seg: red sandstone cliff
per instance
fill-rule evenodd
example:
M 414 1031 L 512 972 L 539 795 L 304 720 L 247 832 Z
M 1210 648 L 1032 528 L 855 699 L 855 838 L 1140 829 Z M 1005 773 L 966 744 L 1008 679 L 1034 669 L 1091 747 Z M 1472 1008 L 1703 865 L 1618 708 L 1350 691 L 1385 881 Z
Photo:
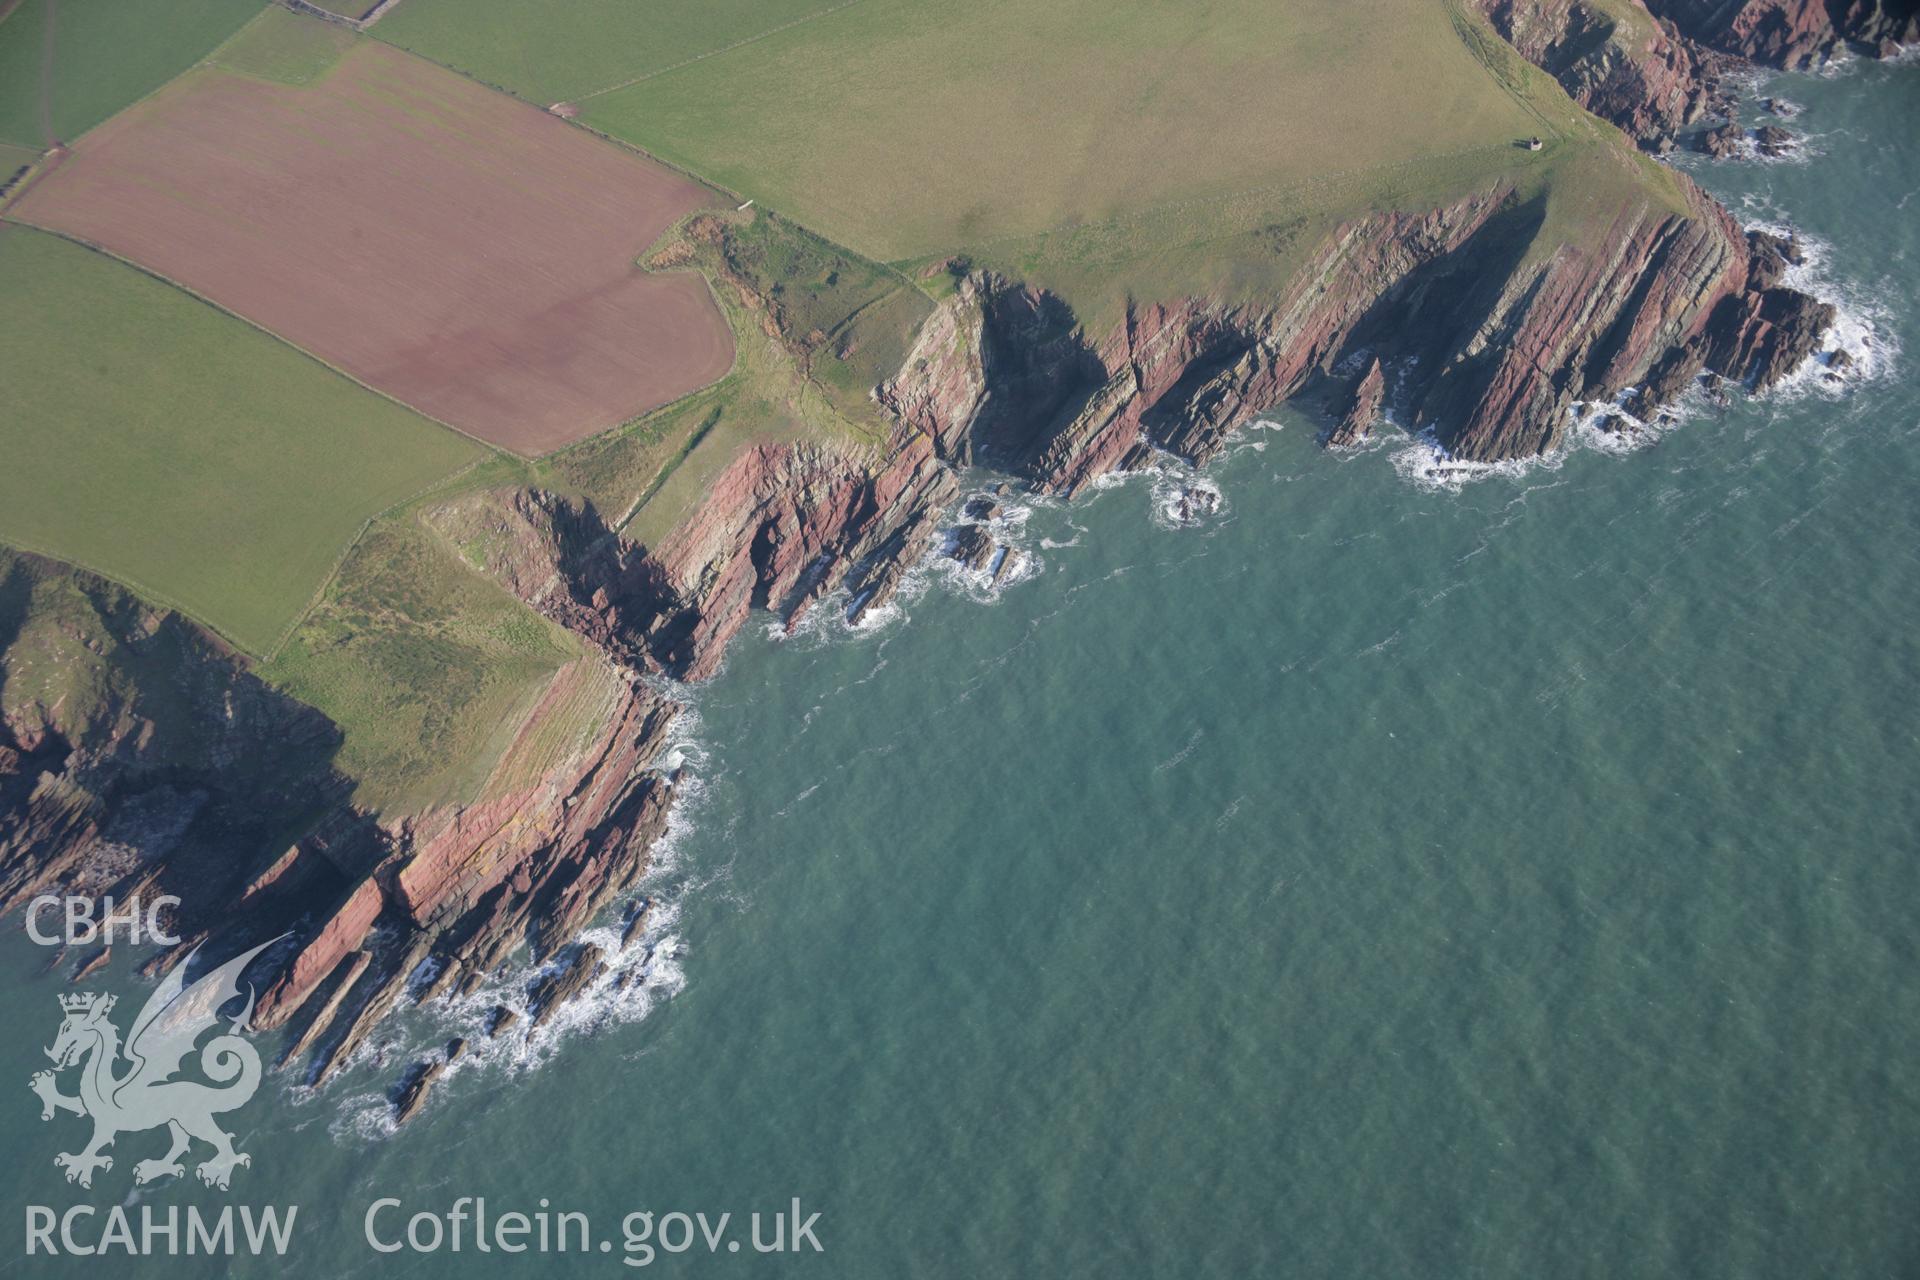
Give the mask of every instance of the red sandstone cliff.
M 1713 49 L 1770 66 L 1803 68 L 1820 63 L 1849 46 L 1887 57 L 1903 46 L 1920 42 L 1920 4 L 1913 0 L 1646 0 L 1647 7 L 1684 35 Z
M 1422 215 L 1377 215 L 1338 228 L 1282 298 L 1257 308 L 1194 298 L 1131 307 L 1122 325 L 1095 341 L 1080 334 L 1059 302 L 986 273 L 970 276 L 926 330 L 899 377 L 878 389 L 879 398 L 956 460 L 983 459 L 1022 476 L 1044 491 L 1073 494 L 1103 473 L 1136 464 L 1154 447 L 1204 463 L 1250 418 L 1307 388 L 1356 355 L 1409 368 L 1410 415 L 1460 458 L 1487 461 L 1533 456 L 1561 443 L 1577 402 L 1612 400 L 1682 348 L 1725 376 L 1768 384 L 1810 352 L 1831 314 L 1751 272 L 1749 244 L 1719 207 L 1683 177 L 1684 212 L 1625 211 L 1594 241 L 1539 250 L 1536 235 L 1546 211 L 1498 189 Z M 1767 347 L 1706 338 L 1761 313 L 1778 318 Z
M 331 768 L 340 733 L 321 715 L 266 686 L 197 626 L 87 574 L 32 557 L 6 555 L 0 561 L 0 665 L 10 673 L 58 667 L 66 683 L 52 701 L 12 699 L 0 730 L 0 910 L 12 910 L 43 891 L 114 897 L 177 895 L 182 905 L 168 922 L 182 943 L 151 956 L 146 972 L 161 973 L 203 940 L 218 948 L 290 934 L 255 965 L 258 1027 L 293 1026 L 286 1057 L 312 1050 L 311 1074 L 321 1079 L 356 1049 L 428 960 L 437 977 L 416 994 L 471 987 L 526 942 L 539 960 L 570 940 L 636 880 L 667 820 L 674 780 L 657 763 L 676 709 L 632 675 L 594 653 L 560 669 L 471 805 L 447 805 L 389 822 L 351 805 L 351 782 Z M 542 746 L 555 724 L 586 731 L 568 748 Z M 287 846 L 288 828 L 308 833 Z
M 1609 6 L 1586 0 L 1471 0 L 1523 57 L 1551 74 L 1576 101 L 1657 152 L 1669 149 L 1682 128 L 1728 107 L 1720 71 L 1734 59 L 1793 69 L 1819 65 L 1847 48 L 1886 57 L 1920 40 L 1920 0 L 1616 0 Z M 1627 3 L 1639 12 L 1620 16 L 1618 5 Z
M 696 510 L 653 549 L 608 530 L 594 510 L 536 490 L 495 490 L 452 499 L 424 517 L 460 545 L 488 547 L 483 569 L 599 650 L 562 670 L 520 729 L 527 742 L 553 721 L 590 717 L 597 728 L 557 760 L 508 749 L 476 801 L 389 821 L 353 810 L 325 761 L 336 735 L 326 721 L 267 689 L 188 624 L 94 582 L 100 631 L 75 640 L 150 676 L 158 645 L 199 691 L 184 701 L 129 675 L 122 696 L 70 724 L 54 709 L 13 717 L 0 758 L 7 808 L 0 826 L 0 907 L 52 885 L 122 894 L 152 884 L 200 904 L 181 921 L 186 943 L 155 958 L 154 971 L 241 916 L 251 938 L 292 931 L 261 981 L 260 1026 L 292 1028 L 286 1054 L 313 1053 L 310 1076 L 321 1080 L 360 1045 L 398 999 L 473 988 L 523 943 L 549 956 L 633 884 L 667 819 L 673 780 L 658 764 L 674 710 L 638 678 L 641 671 L 705 679 L 756 609 L 794 620 L 839 588 L 854 619 L 888 598 L 949 517 L 963 463 L 986 461 L 1064 495 L 1164 449 L 1204 463 L 1252 416 L 1320 381 L 1355 354 L 1370 354 L 1369 375 L 1351 388 L 1365 418 L 1377 411 L 1385 367 L 1402 366 L 1412 414 L 1462 457 L 1530 456 L 1559 442 L 1577 400 L 1610 397 L 1654 371 L 1649 395 L 1672 394 L 1703 366 L 1763 384 L 1804 355 L 1826 320 L 1816 305 L 1778 286 L 1777 251 L 1749 245 L 1703 195 L 1683 214 L 1623 214 L 1598 243 L 1532 255 L 1540 210 L 1496 189 L 1425 214 L 1376 215 L 1337 229 L 1282 298 L 1259 308 L 1194 297 L 1132 307 L 1115 330 L 1091 341 L 1057 299 L 985 273 L 969 274 L 926 326 L 900 374 L 875 391 L 899 422 L 880 450 L 768 444 L 747 449 L 721 472 Z M 318 819 L 297 843 L 276 849 L 240 816 L 304 809 Z
M 674 709 L 638 679 L 643 671 L 702 680 L 757 609 L 792 621 L 839 589 L 853 619 L 888 599 L 949 517 L 964 463 L 987 462 L 1063 495 L 1164 450 L 1204 463 L 1248 420 L 1364 354 L 1369 374 L 1347 389 L 1362 420 L 1377 413 L 1389 367 L 1411 415 L 1461 457 L 1528 457 L 1560 442 L 1577 401 L 1610 398 L 1643 380 L 1642 412 L 1705 368 L 1763 386 L 1806 354 L 1829 318 L 1819 305 L 1780 287 L 1778 248 L 1742 238 L 1724 213 L 1691 187 L 1685 213 L 1623 213 L 1595 243 L 1535 252 L 1542 209 L 1498 188 L 1423 214 L 1375 214 L 1336 229 L 1282 297 L 1259 307 L 1194 297 L 1133 306 L 1111 332 L 1090 339 L 1058 299 L 987 273 L 969 273 L 926 325 L 900 373 L 874 392 L 898 423 L 881 449 L 763 444 L 742 451 L 659 547 L 642 547 L 606 527 L 593 508 L 524 488 L 466 494 L 424 514 L 452 542 L 487 549 L 482 567 L 515 594 L 598 649 L 561 671 L 520 729 L 527 742 L 553 721 L 590 717 L 597 728 L 559 760 L 508 750 L 474 802 L 389 821 L 353 810 L 324 762 L 335 731 L 322 719 L 268 690 L 186 623 L 94 585 L 109 636 L 85 644 L 133 654 L 163 643 L 203 690 L 184 704 L 127 679 L 125 698 L 69 725 L 57 713 L 14 717 L 0 761 L 9 806 L 0 829 L 0 906 L 56 883 L 95 893 L 157 883 L 203 906 L 182 922 L 187 942 L 154 960 L 156 970 L 240 914 L 254 937 L 294 934 L 273 956 L 256 1016 L 263 1027 L 292 1026 L 288 1054 L 313 1051 L 312 1075 L 321 1079 L 360 1044 L 398 998 L 473 988 L 524 942 L 548 956 L 633 884 L 666 821 L 673 783 L 658 763 Z M 274 850 L 265 831 L 201 822 L 197 814 L 249 812 L 241 798 L 306 808 L 319 819 L 295 845 Z M 220 835 L 215 847 L 266 847 L 258 859 L 185 857 L 187 829 Z M 201 742 L 199 774 L 183 769 L 181 742 Z
M 40 565 L 28 577 L 80 581 L 97 619 L 75 629 L 71 648 L 103 657 L 119 673 L 95 707 L 31 709 L 8 720 L 0 757 L 0 909 L 52 884 L 95 893 L 158 884 L 198 904 L 181 923 L 189 941 L 152 962 L 156 970 L 238 919 L 251 939 L 293 934 L 261 964 L 260 1025 L 289 1027 L 285 1058 L 309 1054 L 316 1079 L 338 1067 L 399 1000 L 473 988 L 524 942 L 538 958 L 554 954 L 634 883 L 666 821 L 675 782 L 660 760 L 675 710 L 640 677 L 708 678 L 757 609 L 792 622 L 839 590 L 853 619 L 886 602 L 950 517 L 962 465 L 994 465 L 1043 491 L 1071 495 L 1162 450 L 1205 463 L 1253 416 L 1305 391 L 1328 390 L 1347 410 L 1333 443 L 1349 443 L 1373 423 L 1392 385 L 1396 412 L 1465 459 L 1530 457 L 1560 444 L 1577 405 L 1640 388 L 1636 411 L 1649 414 L 1704 369 L 1763 388 L 1805 357 L 1831 319 L 1830 309 L 1780 286 L 1780 245 L 1740 234 L 1724 211 L 1681 177 L 1682 209 L 1626 209 L 1589 242 L 1542 246 L 1545 206 L 1496 187 L 1431 210 L 1371 215 L 1335 228 L 1279 297 L 1244 303 L 1203 296 L 1137 300 L 1109 332 L 1088 334 L 1060 298 L 989 272 L 963 272 L 896 374 L 873 391 L 895 426 L 879 447 L 763 443 L 740 452 L 688 517 L 652 548 L 610 530 L 594 508 L 530 488 L 452 498 L 423 517 L 459 545 L 484 549 L 482 568 L 514 594 L 587 641 L 595 651 L 559 673 L 474 801 L 393 819 L 354 810 L 328 762 L 338 734 L 323 718 L 266 688 L 191 625 L 83 576 Z M 1527 53 L 1581 85 L 1595 111 L 1614 103 L 1646 138 L 1670 131 L 1699 110 L 1695 56 L 1674 36 L 1625 43 L 1574 0 L 1504 0 L 1487 6 Z M 560 1001 L 617 958 L 596 953 L 551 975 L 540 1001 Z M 595 727 L 557 757 L 537 753 L 545 728 L 586 718 Z M 308 833 L 288 847 L 275 825 L 292 813 Z
M 1666 150 L 1678 132 L 1708 112 L 1716 92 L 1715 59 L 1696 43 L 1657 21 L 1642 9 L 1638 21 L 1623 22 L 1606 9 L 1582 0 L 1473 0 L 1499 31 L 1525 58 L 1554 76 L 1573 99 L 1652 149 Z

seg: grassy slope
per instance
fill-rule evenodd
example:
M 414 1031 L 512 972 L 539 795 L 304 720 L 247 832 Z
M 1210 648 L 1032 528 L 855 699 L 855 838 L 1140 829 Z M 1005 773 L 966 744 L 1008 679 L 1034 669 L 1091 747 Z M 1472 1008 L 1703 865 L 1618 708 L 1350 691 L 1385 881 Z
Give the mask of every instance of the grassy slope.
M 849 421 L 868 424 L 876 437 L 888 427 L 868 397 L 872 387 L 898 371 L 922 322 L 932 310 L 932 300 L 900 273 L 880 267 L 826 241 L 778 215 L 757 212 L 747 218 L 730 218 L 722 252 L 727 274 L 747 282 L 753 292 L 770 300 L 772 315 L 787 348 L 794 353 L 802 369 Z
M 1648 40 L 1660 34 L 1660 28 L 1653 16 L 1639 0 L 1583 0 L 1587 7 L 1597 11 L 1613 22 L 1616 36 L 1623 41 L 1636 42 Z
M 203 620 L 246 649 L 265 652 L 303 609 L 365 519 L 484 454 L 478 446 L 354 384 L 255 329 L 123 264 L 43 233 L 13 226 L 0 232 L 0 294 L 8 299 L 8 323 L 0 328 L 0 385 L 7 387 L 8 409 L 0 425 L 0 539 L 94 569 Z
M 904 259 L 1184 201 L 1205 200 L 1438 154 L 1504 147 L 1537 125 L 1491 83 L 1454 36 L 1444 6 L 1431 0 L 1232 0 L 1206 8 L 1099 0 L 986 0 L 960 7 L 901 0 L 869 2 L 583 104 L 585 119 L 782 210 L 878 260 Z
M 872 259 L 912 266 L 956 252 L 1065 294 L 1095 331 L 1115 321 L 1126 299 L 1206 291 L 1251 299 L 1281 290 L 1315 240 L 1337 221 L 1380 208 L 1428 206 L 1504 180 L 1548 200 L 1557 215 L 1544 234 L 1574 240 L 1628 200 L 1672 201 L 1671 183 L 1505 46 L 1451 0 L 1227 0 L 1204 7 L 1107 0 L 987 0 L 960 8 L 918 0 L 868 0 L 781 27 L 741 45 L 735 22 L 717 24 L 693 62 L 685 26 L 697 0 L 659 0 L 645 10 L 668 33 L 677 64 L 629 25 L 594 26 L 609 0 L 555 0 L 549 22 L 515 24 L 506 8 L 461 6 L 461 21 L 424 22 L 451 0 L 408 0 L 416 26 L 378 32 L 534 99 L 580 96 L 540 70 L 585 57 L 605 83 L 639 82 L 580 101 L 584 121 L 788 215 Z M 1539 133 L 1550 141 L 1539 155 L 1515 149 L 1514 139 Z
M 180 655 L 165 645 L 132 649 L 119 643 L 114 633 L 143 632 L 141 625 L 122 616 L 118 629 L 107 624 L 117 605 L 114 592 L 102 593 L 84 575 L 34 566 L 10 549 L 0 545 L 0 713 L 12 724 L 30 726 L 57 725 L 75 740 L 112 727 L 109 716 L 137 690 L 148 700 L 157 732 L 169 736 L 154 745 L 183 756 L 204 754 L 209 744 L 180 741 L 170 735 L 194 728 L 197 718 L 182 713 L 187 703 L 172 665 Z
M 223 727 L 206 716 L 205 691 L 205 649 L 189 627 L 151 627 L 147 606 L 129 594 L 103 585 L 89 575 L 29 560 L 0 545 L 0 713 L 18 730 L 54 729 L 71 743 L 96 742 L 127 726 L 119 719 L 136 701 L 146 722 L 141 745 L 147 756 L 193 772 L 218 767 L 237 794 L 285 793 L 289 778 L 318 783 L 330 766 L 335 744 L 328 736 L 318 734 L 260 743 L 241 758 L 234 758 Z M 301 803 L 261 816 L 271 827 L 267 847 L 284 848 L 321 816 L 330 798 L 317 788 Z
M 361 782 L 356 800 L 391 817 L 438 803 L 471 801 L 556 671 L 582 654 L 578 642 L 475 571 L 409 510 L 378 520 L 348 557 L 320 604 L 305 618 L 276 657 L 260 668 L 261 676 L 329 715 L 346 734 L 338 765 Z
M 69 142 L 116 112 L 159 87 L 212 50 L 262 9 L 262 0 L 167 0 L 163 6 L 148 0 L 70 0 L 55 7 L 52 121 L 55 137 Z M 39 148 L 43 143 L 39 112 L 42 49 L 48 0 L 25 0 L 0 26 L 0 141 Z

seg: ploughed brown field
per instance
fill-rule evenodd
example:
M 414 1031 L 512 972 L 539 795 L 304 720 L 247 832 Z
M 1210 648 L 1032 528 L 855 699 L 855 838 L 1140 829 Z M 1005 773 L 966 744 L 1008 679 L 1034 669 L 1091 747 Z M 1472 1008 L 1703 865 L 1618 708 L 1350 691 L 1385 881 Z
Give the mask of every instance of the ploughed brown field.
M 524 454 L 540 454 L 615 425 L 718 379 L 733 362 L 732 337 L 703 280 L 693 273 L 650 275 L 634 261 L 672 223 L 708 199 L 700 188 L 673 172 L 567 125 L 544 112 L 387 46 L 360 40 L 312 84 L 297 86 L 202 66 L 83 137 L 67 160 L 8 214 L 96 245 L 193 290 L 377 388 L 461 430 Z

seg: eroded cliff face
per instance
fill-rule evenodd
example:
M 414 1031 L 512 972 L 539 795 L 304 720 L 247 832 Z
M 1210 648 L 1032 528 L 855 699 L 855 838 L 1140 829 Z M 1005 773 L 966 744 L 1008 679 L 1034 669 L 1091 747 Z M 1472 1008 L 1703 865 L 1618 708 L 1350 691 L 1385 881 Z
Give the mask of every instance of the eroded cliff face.
M 166 873 L 166 888 L 194 904 L 239 891 L 251 851 L 282 827 L 311 821 L 344 798 L 351 785 L 329 767 L 340 733 L 321 715 L 273 692 L 205 632 L 169 611 L 150 607 L 109 583 L 32 556 L 0 550 L 0 910 L 10 911 L 38 893 L 114 894 L 122 901 Z M 205 926 L 212 913 L 185 906 L 183 924 Z
M 1642 22 L 1625 23 L 1605 9 L 1581 0 L 1474 0 L 1477 6 L 1521 55 L 1553 76 L 1574 100 L 1655 151 L 1668 149 L 1679 131 L 1701 118 L 1714 105 L 1717 91 L 1716 60 L 1692 40 L 1656 22 L 1648 13 Z
M 464 994 L 514 968 L 514 954 L 525 944 L 535 965 L 548 960 L 635 884 L 668 820 L 676 774 L 661 764 L 676 708 L 633 676 L 594 654 L 570 664 L 556 675 L 474 804 L 444 806 L 373 827 L 380 856 L 365 874 L 343 883 L 326 900 L 304 895 L 308 909 L 292 926 L 294 935 L 256 1009 L 257 1026 L 292 1028 L 281 1062 L 307 1055 L 306 1076 L 317 1084 L 348 1059 L 400 998 L 426 1001 L 445 993 Z M 532 752 L 534 738 L 584 725 L 592 731 L 558 758 Z M 296 871 L 302 860 L 329 852 L 325 830 L 302 839 L 285 856 Z
M 1157 447 L 1202 463 L 1218 453 L 1238 425 L 1294 394 L 1356 342 L 1356 333 L 1388 328 L 1394 290 L 1468 243 L 1511 198 L 1503 187 L 1423 214 L 1381 214 L 1340 228 L 1319 248 L 1282 299 L 1259 307 L 1199 297 L 1130 305 L 1121 324 L 1097 340 L 1087 338 L 1059 299 L 984 271 L 960 278 L 956 295 L 930 323 L 899 374 L 875 393 L 951 462 L 977 461 L 1011 472 L 1043 491 L 1072 495 L 1105 473 L 1142 464 Z
M 165 921 L 182 942 L 148 957 L 142 972 L 161 974 L 204 941 L 221 954 L 286 934 L 249 972 L 260 993 L 253 1018 L 262 1029 L 292 1026 L 282 1057 L 322 1080 L 355 1051 L 398 999 L 473 988 L 525 942 L 537 962 L 554 953 L 634 883 L 667 820 L 674 777 L 658 763 L 676 708 L 599 652 L 583 656 L 558 671 L 471 805 L 445 805 L 393 821 L 354 807 L 351 782 L 331 764 L 342 735 L 324 716 L 266 685 L 198 626 L 85 573 L 31 557 L 7 555 L 0 565 L 0 674 L 6 714 L 0 725 L 0 910 L 12 911 L 41 893 L 181 899 Z M 96 950 L 68 966 L 76 975 L 98 966 Z
M 1520 458 L 1554 449 L 1564 441 L 1576 402 L 1609 402 L 1642 376 L 1652 362 L 1697 331 L 1720 299 L 1740 288 L 1747 272 L 1744 242 L 1725 214 L 1688 183 L 1691 207 L 1686 213 L 1634 212 L 1619 214 L 1594 243 L 1558 245 L 1542 259 L 1530 259 L 1499 283 L 1490 303 L 1470 302 L 1459 316 L 1458 339 L 1438 354 L 1441 372 L 1414 410 L 1414 425 L 1432 427 L 1450 452 L 1479 462 Z
M 1658 153 L 1671 148 L 1679 131 L 1709 115 L 1729 115 L 1731 103 L 1722 73 L 1738 60 L 1785 68 L 1814 67 L 1849 49 L 1885 58 L 1920 40 L 1920 0 L 1611 0 L 1606 6 L 1591 0 L 1471 0 L 1521 55 L 1553 76 L 1576 101 Z
M 890 600 L 908 569 L 922 558 L 959 490 L 959 477 L 924 432 L 901 424 L 879 451 L 819 444 L 763 444 L 747 448 L 717 475 L 699 504 L 656 548 L 646 548 L 608 529 L 599 511 L 540 490 L 502 490 L 468 495 L 428 515 L 456 543 L 486 546 L 482 567 L 522 600 L 605 649 L 617 661 L 643 671 L 697 682 L 717 672 L 728 643 L 757 610 L 768 610 L 792 624 L 829 593 L 844 587 L 854 621 Z
M 1686 36 L 1710 48 L 1766 65 L 1790 68 L 1813 67 L 1849 47 L 1889 57 L 1902 47 L 1920 41 L 1920 4 L 1912 0 L 1644 0 L 1648 8 Z
M 1765 387 L 1809 354 L 1831 315 L 1750 270 L 1750 244 L 1721 209 L 1682 177 L 1687 206 L 1681 213 L 1640 208 L 1623 212 L 1594 240 L 1540 248 L 1545 207 L 1500 188 L 1421 215 L 1376 215 L 1336 229 L 1283 298 L 1268 306 L 1230 305 L 1205 297 L 1132 306 L 1120 327 L 1096 341 L 1081 334 L 1060 302 L 987 273 L 967 275 L 897 376 L 876 393 L 951 461 L 989 461 L 1046 491 L 1072 495 L 1108 471 L 1138 466 L 1157 448 L 1203 464 L 1251 417 L 1320 384 L 1350 397 L 1380 397 L 1381 386 L 1347 382 L 1335 371 L 1377 360 L 1398 370 L 1401 420 L 1429 429 L 1454 456 L 1475 462 L 1525 458 L 1559 446 L 1580 402 L 1612 401 L 1682 349 L 1699 353 L 1695 366 Z

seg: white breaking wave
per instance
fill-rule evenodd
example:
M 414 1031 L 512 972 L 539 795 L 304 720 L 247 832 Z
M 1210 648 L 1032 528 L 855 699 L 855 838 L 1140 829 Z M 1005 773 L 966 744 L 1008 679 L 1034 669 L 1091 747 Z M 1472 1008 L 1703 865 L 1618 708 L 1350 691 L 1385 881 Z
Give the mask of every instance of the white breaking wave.
M 947 529 L 923 563 L 928 574 L 946 588 L 983 605 L 995 604 L 1009 587 L 1037 576 L 1044 570 L 1044 558 L 1038 552 L 1028 526 L 1037 508 L 1055 508 L 1056 503 L 1031 494 L 994 491 L 997 487 L 975 491 L 962 498 L 957 511 L 962 514 L 979 503 L 998 509 L 992 516 L 968 517 Z M 975 525 L 988 533 L 997 545 L 994 553 L 982 568 L 974 569 L 949 554 L 960 529 Z M 1072 544 L 1060 544 L 1038 538 L 1038 546 L 1047 547 Z
M 1883 292 L 1832 275 L 1833 245 L 1794 226 L 1771 200 L 1751 194 L 1740 201 L 1745 228 L 1787 239 L 1797 239 L 1804 261 L 1789 265 L 1782 283 L 1836 307 L 1836 317 L 1819 350 L 1768 394 L 1794 398 L 1812 393 L 1839 399 L 1855 384 L 1883 380 L 1894 375 L 1900 351 L 1892 303 Z M 1845 352 L 1849 367 L 1837 370 L 1831 366 L 1835 352 Z
M 676 786 L 664 830 L 649 849 L 647 870 L 622 897 L 620 915 L 587 929 L 544 964 L 535 965 L 522 946 L 504 973 L 492 975 L 472 991 L 409 1007 L 406 996 L 390 1022 L 339 1067 L 343 1076 L 369 1067 L 380 1073 L 371 1090 L 342 1098 L 329 1128 L 335 1139 L 385 1139 L 396 1131 L 389 1091 L 415 1061 L 437 1060 L 446 1042 L 458 1036 L 467 1042 L 462 1056 L 443 1070 L 425 1107 L 431 1112 L 457 1079 L 491 1073 L 522 1074 L 547 1064 L 568 1040 L 616 1025 L 640 1022 L 684 988 L 686 944 L 678 929 L 685 900 L 729 874 L 725 867 L 698 882 L 681 875 L 680 847 L 706 803 L 709 785 L 700 772 L 711 758 L 701 740 L 697 696 L 691 687 L 662 681 L 660 690 L 682 706 L 673 738 L 661 756 L 663 769 L 684 769 Z M 529 984 L 584 944 L 600 947 L 602 971 L 535 1030 L 528 992 Z M 486 1036 L 487 1019 L 496 1005 L 514 1012 L 518 1021 L 495 1038 Z M 649 903 L 646 924 L 623 945 L 621 941 L 631 910 L 641 902 Z M 296 1105 L 316 1097 L 316 1091 L 297 1084 L 285 1092 Z
M 1218 484 L 1201 473 L 1178 464 L 1157 471 L 1153 479 L 1151 517 L 1157 526 L 1168 529 L 1194 529 L 1225 514 L 1227 510 L 1226 498 Z

